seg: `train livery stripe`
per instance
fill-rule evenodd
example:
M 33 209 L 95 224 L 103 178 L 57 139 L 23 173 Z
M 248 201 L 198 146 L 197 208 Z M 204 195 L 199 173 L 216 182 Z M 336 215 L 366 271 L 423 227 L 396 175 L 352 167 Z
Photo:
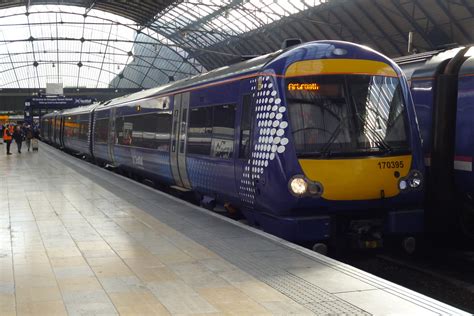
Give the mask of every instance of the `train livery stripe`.
M 341 201 L 358 200 L 368 200 L 393 197 L 399 194 L 398 181 L 403 177 L 407 176 L 411 167 L 412 159 L 412 155 L 399 155 L 401 156 L 381 157 L 373 157 L 354 159 L 300 159 L 299 162 L 303 172 L 308 179 L 320 182 L 323 187 L 323 192 L 322 197 L 328 200 L 337 200 Z
M 370 60 L 350 59 L 321 59 L 319 60 L 307 60 L 295 62 L 288 67 L 285 76 L 289 77 L 315 75 L 346 74 L 370 75 L 377 76 L 398 77 L 398 75 L 391 66 L 383 62 Z
M 472 171 L 472 157 L 468 156 L 455 156 L 454 163 L 454 168 L 455 170 L 464 171 Z

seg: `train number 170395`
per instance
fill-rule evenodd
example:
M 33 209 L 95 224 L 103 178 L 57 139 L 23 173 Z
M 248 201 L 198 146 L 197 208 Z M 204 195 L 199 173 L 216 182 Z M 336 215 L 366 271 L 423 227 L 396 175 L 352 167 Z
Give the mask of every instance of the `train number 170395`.
M 380 161 L 382 162 L 378 162 L 379 169 L 390 169 L 403 168 L 404 166 L 404 162 L 402 161 Z

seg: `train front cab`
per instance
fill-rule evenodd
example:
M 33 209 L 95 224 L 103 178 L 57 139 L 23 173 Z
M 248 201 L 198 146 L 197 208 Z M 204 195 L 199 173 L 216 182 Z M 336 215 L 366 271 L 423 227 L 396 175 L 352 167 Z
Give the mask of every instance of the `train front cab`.
M 422 206 L 423 166 L 420 140 L 407 83 L 397 66 L 375 53 L 362 52 L 358 57 L 356 52 L 351 58 L 313 59 L 294 62 L 288 65 L 283 79 L 272 79 L 273 83 L 257 82 L 256 117 L 257 134 L 265 143 L 268 131 L 277 153 L 279 164 L 270 164 L 269 168 L 276 169 L 266 173 L 266 178 L 258 178 L 256 186 L 259 196 L 257 208 L 264 209 L 273 206 L 273 214 L 254 214 L 255 220 L 261 222 L 270 232 L 286 239 L 301 241 L 327 240 L 333 238 L 348 240 L 352 247 L 374 248 L 382 246 L 382 236 L 411 236 L 422 232 L 424 227 Z M 277 117 L 280 121 L 267 129 L 267 94 L 265 87 L 279 85 L 285 100 L 276 109 Z M 288 184 L 279 188 L 274 184 L 283 182 Z M 265 123 L 258 122 L 260 116 Z M 261 162 L 257 162 L 257 173 Z M 343 50 L 351 50 L 350 45 Z

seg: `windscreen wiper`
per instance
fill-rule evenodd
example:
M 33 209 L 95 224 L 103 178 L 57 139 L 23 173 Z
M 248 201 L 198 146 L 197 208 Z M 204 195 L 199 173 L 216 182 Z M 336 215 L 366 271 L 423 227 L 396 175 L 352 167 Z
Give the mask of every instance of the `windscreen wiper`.
M 338 125 L 334 131 L 331 135 L 328 141 L 321 147 L 320 154 L 322 156 L 330 156 L 330 152 L 329 149 L 331 145 L 335 142 L 340 133 L 347 122 L 349 117 L 345 117 L 340 121 Z

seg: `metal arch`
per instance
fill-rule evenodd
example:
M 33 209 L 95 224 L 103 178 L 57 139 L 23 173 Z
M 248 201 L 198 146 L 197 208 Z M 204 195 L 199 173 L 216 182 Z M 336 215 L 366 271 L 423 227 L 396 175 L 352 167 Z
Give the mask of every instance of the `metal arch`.
M 188 12 L 186 13 L 196 18 L 196 20 L 189 24 L 186 24 L 185 21 L 180 20 L 176 20 L 175 24 L 179 24 L 180 29 L 186 31 L 204 33 L 212 36 L 217 39 L 214 34 L 218 34 L 223 35 L 229 37 L 234 37 L 235 35 L 224 32 L 220 32 L 212 31 L 213 32 L 198 30 L 200 29 L 194 29 L 195 26 L 200 26 L 210 24 L 215 28 L 217 26 L 210 20 L 222 14 L 218 10 L 203 18 L 201 18 L 192 12 Z M 179 31 L 175 31 L 172 33 L 168 34 L 168 38 L 177 38 L 179 35 Z M 175 18 L 178 18 L 178 15 L 174 15 Z M 210 43 L 216 43 L 211 41 Z M 222 12 L 226 10 L 220 11 Z
M 19 80 L 20 82 L 22 81 L 31 80 L 33 77 L 25 77 Z M 10 81 L 4 84 L 5 85 L 0 86 L 0 88 L 4 86 L 10 85 L 11 84 L 16 82 L 14 81 Z M 69 75 L 65 74 L 64 77 L 69 78 L 75 78 L 76 76 Z M 39 78 L 43 78 L 48 77 L 48 75 L 39 75 Z M 108 82 L 100 82 L 104 84 L 104 85 L 108 85 L 110 83 Z M 89 79 L 92 81 L 93 81 L 93 79 Z M 32 89 L 30 88 L 25 88 L 28 89 Z M 34 77 L 35 79 L 36 77 L 36 76 Z M 25 89 L 24 87 L 23 89 Z M 34 87 L 33 89 L 35 89 Z
M 383 34 L 385 40 L 386 38 L 387 42 L 389 42 L 392 47 L 394 47 L 398 54 L 403 55 L 403 53 L 400 49 L 399 46 L 393 43 L 392 40 L 388 40 L 391 38 L 385 31 L 383 27 L 379 27 L 380 32 Z M 378 25 L 370 14 L 371 13 L 366 13 L 359 5 L 357 2 L 353 2 L 354 6 L 372 23 L 372 25 L 376 26 Z
M 113 25 L 111 25 L 109 31 L 107 42 L 103 56 L 101 65 L 99 75 L 97 80 L 96 89 L 98 86 L 100 77 L 103 67 L 107 52 L 107 51 L 109 47 L 109 42 L 112 31 Z M 81 56 L 82 54 L 82 49 L 84 44 L 85 43 L 81 41 Z M 80 70 L 79 69 L 78 76 L 78 84 L 79 82 Z
M 22 51 L 24 52 L 10 53 L 11 54 L 5 53 L 0 53 L 0 57 L 4 56 L 7 57 L 12 56 L 27 55 L 31 55 L 33 51 Z M 80 53 L 80 51 L 64 51 L 60 50 L 59 53 L 64 55 L 67 54 L 73 54 L 75 55 Z M 86 55 L 94 55 L 101 56 L 104 54 L 101 52 L 91 51 Z M 171 62 L 180 62 L 180 60 L 176 60 L 169 58 L 159 56 L 161 59 L 165 59 Z M 135 57 L 141 57 L 138 59 L 147 58 L 152 58 L 154 57 L 141 55 L 136 54 Z M 111 52 L 107 55 L 112 56 L 124 56 L 124 54 L 120 54 Z M 109 64 L 122 65 L 126 65 L 123 63 L 117 62 L 114 62 Z M 0 65 L 1 64 L 11 63 L 10 62 L 6 62 L 6 63 L 0 61 Z M 106 58 L 106 60 L 110 61 L 110 58 Z M 51 54 L 54 52 L 46 52 Z M 16 63 L 22 63 L 20 62 L 13 62 Z M 86 62 L 90 62 L 88 59 Z M 144 66 L 142 67 L 146 67 L 148 66 Z M 50 61 L 53 62 L 55 61 Z
M 413 4 L 414 8 L 416 7 L 423 13 L 426 18 L 426 20 L 434 26 L 438 27 L 439 26 L 428 13 L 425 8 L 418 3 L 418 0 L 413 0 Z
M 9 59 L 9 63 L 11 64 L 14 74 L 15 77 L 18 82 L 18 75 L 14 66 L 14 65 L 13 61 L 12 56 L 9 50 L 8 45 L 4 46 L 6 47 L 7 52 L 6 56 L 7 55 Z M 21 88 L 19 84 L 19 81 L 18 84 L 18 88 Z M 2 35 L 3 37 L 3 32 Z
M 88 16 L 101 20 L 109 22 L 112 25 L 119 25 L 137 31 L 137 29 L 130 26 L 130 25 L 122 23 L 105 18 L 95 15 L 88 15 Z M 181 57 L 183 62 L 188 63 L 187 59 L 185 58 L 170 45 L 164 43 L 153 37 L 148 34 L 141 32 L 143 34 L 161 45 L 166 46 L 172 50 L 176 52 L 176 55 Z M 3 18 L 19 16 L 23 16 L 25 13 L 14 13 L 16 14 L 11 14 L 3 16 L 0 16 L 0 20 Z M 57 11 L 46 10 L 42 11 L 38 11 L 30 14 L 38 14 L 57 13 Z M 62 12 L 60 13 L 79 16 L 83 16 L 84 15 L 76 12 Z M 29 22 L 29 19 L 27 15 L 28 27 L 35 24 Z M 193 64 L 189 63 L 198 73 L 200 70 L 196 68 Z M 186 47 L 179 46 L 175 46 L 181 48 L 187 51 Z M 154 31 L 160 34 L 165 37 L 165 35 L 158 32 L 155 29 Z M 50 22 L 46 24 L 53 24 L 53 22 Z M 80 23 L 83 24 L 84 22 Z M 47 23 L 42 23 L 45 24 Z M 31 30 L 30 33 L 31 35 Z
M 54 38 L 36 38 L 30 42 L 32 42 L 32 43 L 36 41 L 44 41 L 59 40 L 80 41 L 80 39 L 72 38 L 63 38 L 55 37 L 57 38 L 52 37 Z M 102 42 L 102 40 L 94 39 L 88 39 L 87 41 L 100 45 L 105 46 Z M 146 64 L 153 66 L 147 61 L 143 58 L 138 58 L 141 60 Z M 115 47 L 116 50 L 121 51 L 125 53 L 129 53 L 124 50 L 118 47 Z M 18 42 L 25 41 L 23 42 L 30 41 L 29 39 L 24 39 L 26 40 L 15 40 L 14 42 Z M 132 41 L 118 40 L 113 40 L 116 42 L 130 42 Z M 165 75 L 167 75 L 164 71 L 159 68 L 155 68 L 161 72 Z M 36 60 L 34 47 L 32 47 L 32 51 L 34 57 Z M 11 42 L 13 41 L 5 41 L 7 42 Z M 2 42 L 1 40 L 0 43 Z
M 339 37 L 339 39 L 343 40 L 347 40 L 346 39 L 341 32 L 336 29 L 335 28 L 332 23 L 331 23 L 324 18 L 323 13 L 324 12 L 319 12 L 315 11 L 315 16 L 319 18 L 324 21 L 330 30 Z M 329 9 L 327 10 L 328 14 L 330 14 L 332 13 Z M 354 35 L 350 32 L 352 37 L 355 39 Z M 342 24 L 339 22 L 339 24 L 342 28 Z M 339 20 L 338 18 L 338 22 Z
M 460 0 L 464 7 L 468 10 L 471 15 L 471 17 L 474 17 L 474 8 L 468 5 L 469 4 L 465 1 L 467 0 Z
M 407 36 L 399 26 L 393 20 L 386 12 L 387 11 L 383 10 L 377 2 L 378 1 L 374 1 L 373 5 L 376 7 L 379 12 L 384 18 L 387 21 L 391 24 L 394 29 L 398 32 L 402 39 L 403 39 Z M 401 54 L 402 56 L 403 54 L 403 50 Z M 408 42 L 408 41 L 409 40 L 405 41 Z
M 343 12 L 355 23 L 360 30 L 363 30 L 363 32 L 369 39 L 376 48 L 377 46 L 377 50 L 381 50 L 382 48 L 378 42 L 364 26 L 356 19 L 354 17 L 344 6 L 341 6 L 340 9 Z M 348 25 L 346 24 L 342 24 L 346 27 L 345 28 L 349 29 Z
M 309 20 L 308 23 L 311 22 L 312 24 L 312 25 L 316 26 L 315 28 L 322 34 L 325 39 L 329 39 L 332 37 L 328 36 L 328 35 L 324 29 L 324 28 L 319 25 L 321 23 L 317 23 L 311 19 L 313 18 L 312 17 L 315 12 L 315 10 L 308 10 L 306 15 L 310 18 L 310 22 Z M 296 21 L 301 24 L 304 22 L 296 20 Z M 307 31 L 311 34 L 313 33 L 311 31 Z
M 172 39 L 177 39 L 181 36 L 180 35 L 179 31 L 187 31 L 195 33 L 198 32 L 203 32 L 200 30 L 196 30 L 189 27 L 183 22 L 185 21 L 179 21 L 177 20 L 179 16 L 173 14 L 172 17 L 173 15 L 176 19 L 175 23 L 177 25 L 174 29 L 175 31 L 168 34 L 167 32 L 166 37 Z M 215 37 L 215 35 L 211 32 L 207 32 L 207 34 L 212 36 Z M 154 29 L 157 25 L 155 27 L 154 23 L 149 27 Z M 187 13 L 189 14 L 197 18 L 199 18 L 193 14 L 189 12 Z M 194 44 L 199 44 L 195 41 L 193 41 Z
M 143 84 L 145 80 L 148 76 L 149 73 L 151 69 L 151 67 L 149 67 L 146 72 L 141 81 L 140 86 L 141 87 L 143 87 Z M 156 54 L 153 60 L 153 64 L 154 64 L 157 58 L 160 54 L 161 50 L 162 50 L 163 46 L 162 47 L 161 45 L 159 50 Z
M 37 78 L 38 80 L 38 87 L 40 87 L 39 80 L 39 78 L 46 77 L 48 77 L 48 75 L 39 75 L 37 72 L 36 76 L 32 77 L 31 76 L 22 78 L 20 81 L 29 80 L 33 78 Z M 26 64 L 21 66 L 15 67 L 16 69 L 20 69 L 30 67 L 32 66 L 30 64 Z M 88 65 L 86 65 L 82 66 L 85 67 L 94 69 L 98 69 L 100 68 Z M 4 70 L 0 71 L 0 74 L 8 72 L 14 70 L 12 69 L 6 69 L 8 70 Z M 70 78 L 76 78 L 76 76 L 69 75 L 65 74 L 64 76 Z M 128 78 L 127 78 L 129 81 L 133 83 L 139 87 L 137 83 L 132 80 Z M 74 63 L 64 63 L 66 64 L 75 65 Z M 115 73 L 105 70 L 106 71 L 110 73 L 115 75 Z M 93 80 L 95 79 L 90 79 Z
M 442 8 L 443 12 L 448 16 L 451 22 L 452 23 L 456 26 L 463 35 L 465 38 L 469 38 L 472 41 L 474 39 L 473 35 L 467 32 L 466 31 L 458 22 L 456 18 L 451 14 L 451 11 L 449 7 L 449 4 L 447 5 L 441 1 L 440 0 L 436 0 L 437 5 Z M 451 36 L 452 38 L 455 36 Z
M 426 36 L 426 34 L 423 29 L 419 26 L 417 22 L 412 19 L 409 14 L 402 5 L 402 3 L 398 0 L 390 0 L 393 6 L 397 7 L 397 8 L 404 18 L 405 19 L 409 22 L 411 26 L 415 28 L 415 29 L 423 39 L 429 46 L 429 47 L 433 48 L 434 46 L 430 39 Z M 397 1 L 398 5 L 394 2 Z

